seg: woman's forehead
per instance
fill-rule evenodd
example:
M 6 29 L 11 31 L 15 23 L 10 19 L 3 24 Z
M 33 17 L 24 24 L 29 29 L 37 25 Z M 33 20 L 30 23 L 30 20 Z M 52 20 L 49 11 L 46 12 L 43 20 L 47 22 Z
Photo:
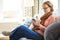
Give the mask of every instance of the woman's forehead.
M 47 4 L 43 4 L 42 8 L 43 7 L 48 7 L 48 5 Z

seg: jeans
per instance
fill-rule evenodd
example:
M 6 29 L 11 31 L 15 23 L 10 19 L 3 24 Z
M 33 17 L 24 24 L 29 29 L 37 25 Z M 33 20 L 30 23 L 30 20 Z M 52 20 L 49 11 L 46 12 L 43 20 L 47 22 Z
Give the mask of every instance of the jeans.
M 44 39 L 47 40 L 58 40 L 58 39 L 60 36 L 60 22 L 56 22 L 52 24 L 47 27 L 44 34 Z
M 29 29 L 24 25 L 22 25 L 18 27 L 11 32 L 9 38 L 10 36 L 10 40 L 18 40 L 23 37 L 27 38 L 28 39 L 37 40 L 41 40 L 41 38 L 42 36 L 35 32 Z

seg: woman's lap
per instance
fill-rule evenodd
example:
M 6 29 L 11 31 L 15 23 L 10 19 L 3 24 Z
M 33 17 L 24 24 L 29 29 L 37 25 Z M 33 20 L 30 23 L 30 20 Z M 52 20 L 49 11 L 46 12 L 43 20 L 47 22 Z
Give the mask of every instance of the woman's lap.
M 29 29 L 23 25 L 21 25 L 21 26 L 17 28 L 13 31 L 12 31 L 10 36 L 10 40 L 12 39 L 16 40 L 20 38 L 25 37 L 29 39 L 38 40 L 40 40 L 40 35 L 37 33 Z

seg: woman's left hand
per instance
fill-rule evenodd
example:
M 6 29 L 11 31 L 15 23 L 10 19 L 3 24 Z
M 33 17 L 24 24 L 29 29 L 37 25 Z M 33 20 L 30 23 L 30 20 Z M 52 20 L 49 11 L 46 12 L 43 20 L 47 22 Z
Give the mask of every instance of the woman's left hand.
M 40 30 L 44 31 L 46 27 L 40 24 L 40 28 L 39 26 Z

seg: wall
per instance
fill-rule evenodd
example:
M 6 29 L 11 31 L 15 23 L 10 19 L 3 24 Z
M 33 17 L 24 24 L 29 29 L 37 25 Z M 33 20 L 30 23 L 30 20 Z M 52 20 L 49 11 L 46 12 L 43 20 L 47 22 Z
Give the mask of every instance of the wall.
M 58 0 L 58 11 L 59 15 L 58 13 L 59 17 L 60 17 L 60 0 Z

